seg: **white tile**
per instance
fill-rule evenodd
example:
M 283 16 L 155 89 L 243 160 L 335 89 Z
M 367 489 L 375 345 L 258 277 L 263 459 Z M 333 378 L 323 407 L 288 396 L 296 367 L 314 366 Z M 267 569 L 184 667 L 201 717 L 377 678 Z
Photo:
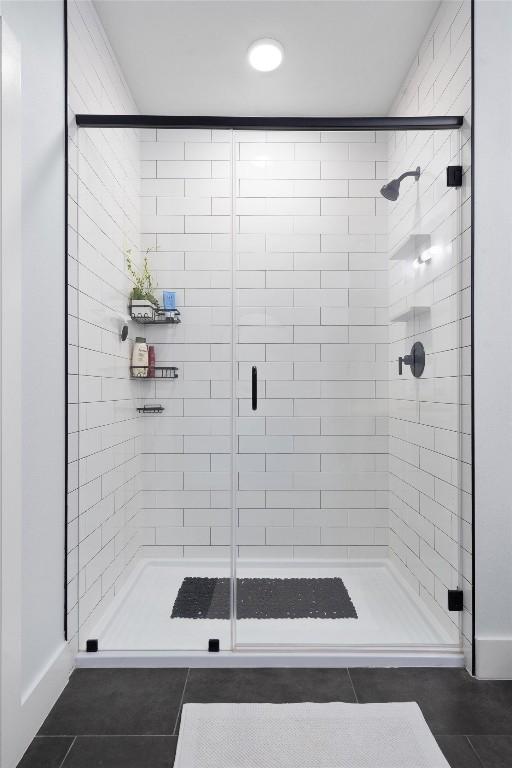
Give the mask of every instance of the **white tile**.
M 294 229 L 293 217 L 281 216 L 261 216 L 251 215 L 249 216 L 240 216 L 239 219 L 240 232 L 245 233 L 292 233 Z
M 150 216 L 146 214 L 143 218 L 142 225 L 142 232 L 161 233 L 182 233 L 185 231 L 184 216 L 158 215 Z
M 243 161 L 236 162 L 235 172 L 238 179 L 262 179 L 279 180 L 308 179 L 320 179 L 320 162 L 310 161 L 281 161 L 265 160 Z
M 279 251 L 290 252 L 306 252 L 320 250 L 320 234 L 270 234 L 266 237 L 268 250 L 279 252 Z
M 186 197 L 193 198 L 204 197 L 208 198 L 215 197 L 230 197 L 232 193 L 231 185 L 229 179 L 211 178 L 191 178 L 187 176 L 184 182 L 184 193 Z
M 256 344 L 261 343 L 273 344 L 286 343 L 292 343 L 294 334 L 293 326 L 277 326 L 240 326 L 238 330 L 238 339 L 240 343 Z
M 238 291 L 238 297 L 240 306 L 251 306 L 255 307 L 264 306 L 273 306 L 277 307 L 288 306 L 292 306 L 293 302 L 293 290 L 289 289 L 269 289 L 261 290 L 243 289 Z
M 227 143 L 206 143 L 194 141 L 190 143 L 185 143 L 185 159 L 194 161 L 199 160 L 230 160 L 231 154 L 231 146 Z
M 230 233 L 232 228 L 231 216 L 199 216 L 187 215 L 185 218 L 185 232 L 189 233 Z
M 159 178 L 181 178 L 179 179 L 196 178 L 207 179 L 212 177 L 212 169 L 210 161 L 171 161 L 159 160 L 157 163 L 157 171 L 156 176 Z
M 294 233 L 318 233 L 322 234 L 339 233 L 348 233 L 348 218 L 345 216 L 337 215 L 331 216 L 323 215 L 321 216 L 308 216 L 294 217 L 293 224 Z
M 239 197 L 236 201 L 236 211 L 238 215 L 255 216 L 298 216 L 307 215 L 316 216 L 320 214 L 320 199 L 313 197 L 309 198 L 305 197 Z
M 375 214 L 375 203 L 373 199 L 346 197 L 323 197 L 321 201 L 321 212 L 322 216 L 370 216 Z
M 263 526 L 267 527 L 278 526 L 289 526 L 293 525 L 293 510 L 264 508 L 262 509 L 239 509 L 239 521 L 241 526 Z
M 300 160 L 325 160 L 346 161 L 349 157 L 349 145 L 344 143 L 315 143 L 311 142 L 307 143 L 299 143 L 295 144 L 295 159 Z
M 352 234 L 369 234 L 373 233 L 378 234 L 387 234 L 387 217 L 382 215 L 378 216 L 350 215 L 349 220 L 348 231 Z
M 303 344 L 296 343 L 292 344 L 272 344 L 267 346 L 266 351 L 266 357 L 267 361 L 307 361 L 316 362 L 320 360 L 320 346 L 317 344 Z
M 275 526 L 267 529 L 267 543 L 274 545 L 298 544 L 309 545 L 320 544 L 320 528 L 316 527 L 308 527 L 304 526 L 294 527 L 283 527 Z
M 351 161 L 361 161 L 384 160 L 388 160 L 388 146 L 386 142 L 367 143 L 359 142 L 349 144 L 349 157 Z
M 320 419 L 313 417 L 267 417 L 266 422 L 266 431 L 267 435 L 318 435 L 320 432 Z
M 290 161 L 294 159 L 294 144 L 285 142 L 259 143 L 247 143 L 239 144 L 240 158 L 241 161 L 266 161 L 270 160 L 279 161 Z
M 171 215 L 175 216 L 192 215 L 200 215 L 209 216 L 211 212 L 211 201 L 207 198 L 193 198 L 165 196 L 159 196 L 157 199 L 157 216 Z
M 141 181 L 141 187 L 140 191 L 141 195 L 157 196 L 162 199 L 167 196 L 171 196 L 182 197 L 184 194 L 184 181 L 180 179 L 169 179 L 143 178 Z
M 141 160 L 184 160 L 184 144 L 181 142 L 141 142 Z
M 156 545 L 210 545 L 210 527 L 180 526 L 182 527 L 165 526 L 156 529 Z
M 333 160 L 321 161 L 321 179 L 352 179 L 362 180 L 371 179 L 375 178 L 375 164 L 371 162 L 337 161 Z

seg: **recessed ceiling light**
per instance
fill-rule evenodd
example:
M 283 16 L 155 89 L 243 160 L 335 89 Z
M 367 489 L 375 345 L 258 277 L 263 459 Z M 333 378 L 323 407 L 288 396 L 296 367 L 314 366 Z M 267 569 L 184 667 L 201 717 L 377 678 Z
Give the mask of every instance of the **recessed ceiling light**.
M 250 47 L 248 53 L 249 64 L 258 71 L 267 72 L 273 71 L 279 67 L 283 59 L 284 51 L 280 43 L 272 39 L 261 39 L 253 43 Z

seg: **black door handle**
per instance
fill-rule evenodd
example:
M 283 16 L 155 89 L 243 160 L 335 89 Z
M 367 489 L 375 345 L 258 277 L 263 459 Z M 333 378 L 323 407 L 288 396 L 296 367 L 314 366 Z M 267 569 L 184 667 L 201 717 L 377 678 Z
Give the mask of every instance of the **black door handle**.
M 257 367 L 252 365 L 252 409 L 253 411 L 257 410 Z

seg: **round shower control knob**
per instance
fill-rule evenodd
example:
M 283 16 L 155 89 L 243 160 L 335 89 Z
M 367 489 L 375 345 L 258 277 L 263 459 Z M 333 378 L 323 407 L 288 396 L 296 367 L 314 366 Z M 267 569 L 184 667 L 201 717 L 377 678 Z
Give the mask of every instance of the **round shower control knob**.
M 403 357 L 399 357 L 399 375 L 402 375 L 403 371 L 403 365 L 407 365 L 410 366 L 411 372 L 415 378 L 421 377 L 425 367 L 425 350 L 423 344 L 420 342 L 415 342 L 412 347 L 410 354 L 406 355 Z

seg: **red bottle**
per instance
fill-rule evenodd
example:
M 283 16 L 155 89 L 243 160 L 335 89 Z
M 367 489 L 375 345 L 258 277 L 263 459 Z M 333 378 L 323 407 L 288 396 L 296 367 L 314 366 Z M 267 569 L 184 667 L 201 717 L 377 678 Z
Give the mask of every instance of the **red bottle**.
M 149 345 L 148 348 L 148 374 L 147 372 L 148 377 L 155 378 L 155 348 L 153 345 Z

